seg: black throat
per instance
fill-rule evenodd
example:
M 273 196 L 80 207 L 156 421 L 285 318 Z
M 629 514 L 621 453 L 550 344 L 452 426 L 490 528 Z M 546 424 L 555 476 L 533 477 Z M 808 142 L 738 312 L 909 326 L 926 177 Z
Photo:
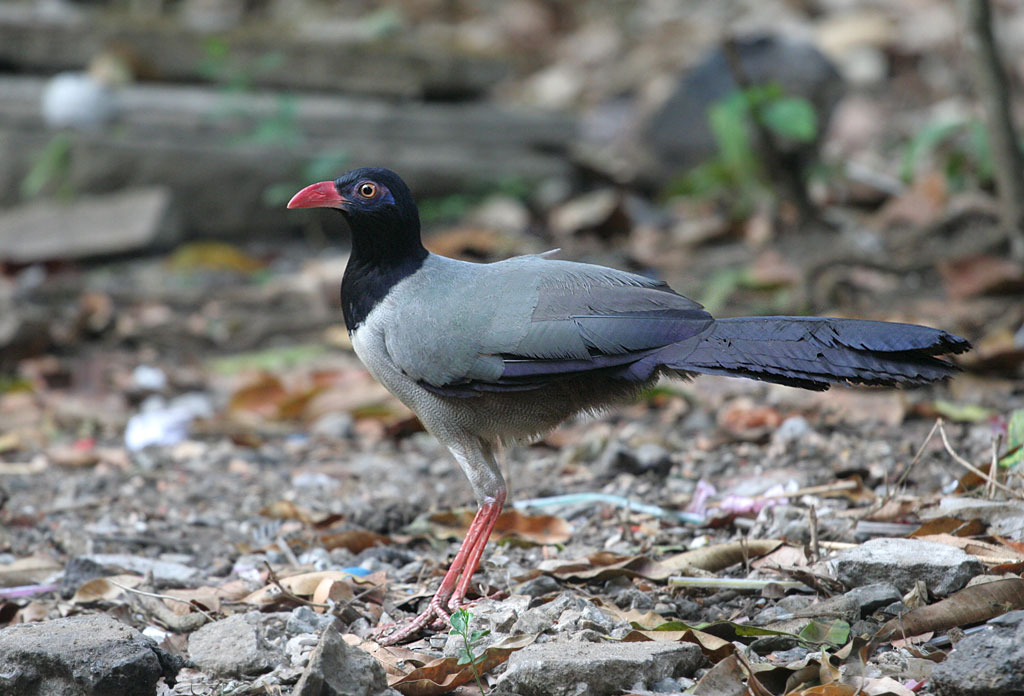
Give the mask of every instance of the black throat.
M 423 264 L 428 255 L 420 239 L 419 220 L 415 218 L 403 220 L 396 226 L 394 219 L 387 220 L 371 215 L 345 215 L 352 231 L 352 250 L 341 285 L 341 298 L 344 320 L 350 334 L 363 324 L 369 314 L 397 283 L 415 273 Z

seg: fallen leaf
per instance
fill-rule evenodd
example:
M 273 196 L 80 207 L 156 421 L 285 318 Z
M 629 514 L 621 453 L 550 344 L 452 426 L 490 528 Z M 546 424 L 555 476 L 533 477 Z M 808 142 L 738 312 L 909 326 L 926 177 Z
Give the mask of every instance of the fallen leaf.
M 986 255 L 978 255 L 957 259 L 940 261 L 938 268 L 948 294 L 953 298 L 961 299 L 983 295 L 1014 293 L 1024 290 L 1024 266 L 1008 258 Z
M 138 586 L 144 581 L 144 577 L 128 574 L 124 574 L 107 577 L 95 578 L 84 583 L 77 589 L 71 600 L 72 603 L 81 604 L 103 601 L 113 601 L 127 592 L 123 587 L 133 588 Z
M 979 519 L 963 520 L 953 517 L 940 517 L 925 521 L 914 531 L 908 537 L 917 538 L 940 534 L 947 534 L 962 537 L 977 536 L 985 532 L 987 525 Z
M 269 419 L 276 418 L 281 404 L 288 398 L 288 393 L 283 384 L 278 378 L 268 373 L 264 373 L 257 380 L 242 387 L 231 396 L 227 409 L 232 412 L 247 412 L 254 413 Z
M 551 515 L 528 515 L 513 509 L 502 512 L 496 522 L 491 537 L 500 540 L 517 538 L 543 545 L 562 544 L 571 537 L 571 528 L 564 519 Z M 430 516 L 431 532 L 439 538 L 462 539 L 469 528 L 475 514 L 475 510 L 459 510 L 437 513 Z
M 393 543 L 393 539 L 365 529 L 356 529 L 333 533 L 325 533 L 316 535 L 317 545 L 321 546 L 329 551 L 338 548 L 343 548 L 357 554 L 374 546 L 389 545 Z
M 49 558 L 38 556 L 19 559 L 7 564 L 0 565 L 0 587 L 9 587 L 35 584 L 40 583 L 61 570 L 63 566 Z
M 167 261 L 169 267 L 177 271 L 193 271 L 197 270 L 226 271 L 247 274 L 266 268 L 266 263 L 244 253 L 235 247 L 223 242 L 205 241 L 188 243 L 178 247 Z
M 312 601 L 318 604 L 327 604 L 329 601 L 335 603 L 348 602 L 354 599 L 355 595 L 353 584 L 347 581 L 325 578 L 317 586 L 312 595 Z M 314 611 L 321 613 L 325 611 L 325 607 L 314 607 Z
M 431 696 L 446 694 L 460 686 L 470 683 L 474 678 L 473 670 L 468 664 L 459 665 L 456 656 L 434 660 L 413 670 L 401 677 L 388 677 L 389 686 L 397 690 L 406 696 Z M 476 665 L 477 672 L 482 675 L 506 661 L 511 653 L 521 649 L 534 642 L 536 636 L 517 635 L 507 637 L 483 650 L 480 654 L 484 659 Z
M 932 632 L 944 631 L 954 627 L 978 624 L 1013 610 L 1024 608 L 1024 578 L 1009 578 L 968 587 L 936 603 L 914 609 L 899 617 L 891 620 L 882 626 L 875 635 L 875 641 L 885 641 Z
M 197 607 L 209 612 L 220 612 L 222 601 L 231 599 L 219 588 L 205 586 L 194 589 L 169 589 L 161 592 L 169 597 L 173 597 L 182 601 L 164 600 L 170 609 L 181 616 L 193 612 Z

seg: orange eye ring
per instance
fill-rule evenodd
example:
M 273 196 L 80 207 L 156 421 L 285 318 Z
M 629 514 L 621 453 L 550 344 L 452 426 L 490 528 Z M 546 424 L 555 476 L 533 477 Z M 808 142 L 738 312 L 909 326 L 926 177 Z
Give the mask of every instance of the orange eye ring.
M 356 188 L 360 196 L 366 199 L 372 199 L 377 195 L 378 189 L 374 183 L 370 182 L 363 182 Z

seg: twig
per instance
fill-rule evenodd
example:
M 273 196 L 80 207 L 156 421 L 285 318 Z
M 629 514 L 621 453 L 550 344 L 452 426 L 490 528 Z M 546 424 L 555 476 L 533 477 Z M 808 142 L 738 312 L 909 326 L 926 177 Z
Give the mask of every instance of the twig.
M 949 442 L 940 418 L 938 424 L 938 429 L 946 450 L 958 464 L 965 468 L 1010 496 L 1018 499 L 1024 498 L 1024 494 L 1014 490 L 990 477 L 985 473 L 966 460 L 953 450 Z
M 986 498 L 990 499 L 994 498 L 995 489 L 991 482 L 997 479 L 998 475 L 998 449 L 999 439 L 995 438 L 992 442 L 992 456 L 989 471 L 990 481 L 986 482 Z
M 809 546 L 812 557 L 812 562 L 817 562 L 821 558 L 818 534 L 818 523 L 815 505 L 811 505 L 808 511 L 810 538 Z
M 987 131 L 989 136 L 994 176 L 999 197 L 1002 226 L 1009 240 L 1012 258 L 1024 262 L 1024 162 L 1012 118 L 1009 80 L 997 50 L 992 27 L 992 10 L 990 0 L 962 0 L 966 27 L 965 36 L 973 62 L 974 81 L 978 98 L 983 104 Z
M 288 599 L 307 606 L 329 610 L 333 608 L 331 604 L 320 603 L 314 602 L 298 596 L 286 589 L 281 583 L 268 561 L 263 561 L 268 571 L 268 579 L 281 593 L 284 598 Z
M 167 600 L 187 604 L 212 622 L 216 620 L 211 614 L 204 610 L 193 600 L 187 600 L 169 595 L 144 591 L 121 584 L 108 578 L 108 582 L 117 587 L 125 591 L 139 595 L 156 599 Z
M 908 464 L 891 487 L 886 480 L 886 491 L 882 499 L 872 506 L 868 508 L 864 514 L 856 519 L 863 520 L 881 510 L 884 506 L 890 502 L 896 493 L 905 483 L 914 467 L 920 460 L 928 444 L 934 436 L 938 429 L 940 420 L 937 419 L 926 437 L 918 449 L 910 463 Z
M 300 564 L 294 553 L 284 538 L 279 536 L 276 540 L 276 544 L 291 565 L 295 566 L 299 566 Z

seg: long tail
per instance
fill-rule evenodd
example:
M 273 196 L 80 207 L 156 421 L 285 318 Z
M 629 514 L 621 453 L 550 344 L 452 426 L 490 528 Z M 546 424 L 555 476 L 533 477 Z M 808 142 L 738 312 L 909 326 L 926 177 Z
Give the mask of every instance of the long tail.
M 656 354 L 657 362 L 664 368 L 685 373 L 701 373 L 743 377 L 815 390 L 826 390 L 831 383 L 913 386 L 947 378 L 958 370 L 957 366 L 935 356 L 965 352 L 970 348 L 969 341 L 947 332 L 917 325 L 849 319 L 781 316 L 718 319 L 699 339 L 668 346 Z

